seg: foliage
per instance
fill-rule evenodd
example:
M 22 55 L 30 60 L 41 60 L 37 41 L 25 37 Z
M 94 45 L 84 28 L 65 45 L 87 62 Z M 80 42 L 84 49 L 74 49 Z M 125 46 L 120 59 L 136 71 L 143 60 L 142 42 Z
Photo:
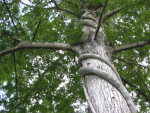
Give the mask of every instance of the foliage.
M 66 51 L 43 50 L 39 49 L 40 50 L 23 50 L 15 53 L 15 60 L 18 78 L 18 98 L 16 91 L 16 74 L 14 64 L 14 53 L 0 58 L 0 92 L 5 93 L 0 96 L 0 106 L 4 106 L 1 112 L 6 112 L 10 113 L 16 111 L 19 113 L 31 112 L 32 113 L 39 112 L 50 113 L 48 112 L 69 113 L 78 111 L 83 112 L 80 107 L 86 102 L 82 87 L 82 78 L 77 73 L 78 68 L 77 63 L 77 57 L 74 53 Z M 74 15 L 66 13 L 62 18 L 61 16 L 64 12 L 57 9 L 51 9 L 54 5 L 48 0 L 29 0 L 30 4 L 23 4 L 21 0 L 5 0 L 10 11 L 10 13 L 6 7 L 4 1 L 0 0 L 0 47 L 0 51 L 14 46 L 14 43 L 10 37 L 17 34 L 18 37 L 25 41 L 32 42 L 38 24 L 40 23 L 39 27 L 35 36 L 35 42 L 51 42 L 55 43 L 57 42 L 61 43 L 63 42 L 71 44 L 82 41 L 83 32 L 81 31 L 83 23 L 79 21 L 83 12 L 82 10 L 82 4 L 81 0 L 57 0 L 58 6 L 64 9 L 68 9 L 76 13 L 78 15 L 77 19 Z M 130 44 L 136 42 L 147 40 L 149 39 L 150 31 L 149 33 L 150 24 L 149 20 L 150 16 L 150 4 L 148 0 L 112 0 L 108 2 L 108 6 L 105 11 L 105 14 L 121 6 L 121 10 L 117 15 L 110 18 L 103 25 L 107 41 L 112 47 L 117 47 Z M 115 54 L 118 57 L 125 60 L 116 59 L 116 56 L 112 60 L 120 75 L 128 80 L 138 88 L 143 91 L 146 95 L 150 97 L 150 70 L 139 65 L 128 63 L 131 62 L 142 64 L 144 61 L 148 66 L 150 62 L 150 46 L 146 46 L 141 48 L 137 48 Z M 127 88 L 133 95 L 134 101 L 138 107 L 139 112 L 149 112 L 150 101 L 145 99 L 145 97 L 139 93 L 135 87 L 125 84 Z M 88 4 L 93 5 L 104 4 L 105 0 L 87 0 Z M 75 106 L 74 103 L 78 103 L 79 101 L 79 105 Z M 96 13 L 99 16 L 100 9 Z M 11 22 L 13 17 L 14 23 Z M 18 31 L 16 33 L 16 26 Z M 11 13 L 12 18 L 10 16 Z

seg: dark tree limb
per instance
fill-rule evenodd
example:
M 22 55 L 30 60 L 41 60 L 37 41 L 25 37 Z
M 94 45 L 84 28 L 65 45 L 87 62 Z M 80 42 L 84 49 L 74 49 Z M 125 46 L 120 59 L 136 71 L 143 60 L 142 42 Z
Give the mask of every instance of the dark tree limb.
M 70 44 L 62 43 L 34 43 L 26 42 L 22 42 L 17 45 L 11 48 L 6 49 L 1 51 L 0 53 L 0 57 L 1 57 L 8 54 L 18 51 L 24 49 L 49 49 L 64 50 L 69 50 L 75 52 Z
M 77 7 L 75 8 L 79 8 L 78 4 L 77 3 L 76 1 L 75 4 L 72 2 L 68 0 L 63 0 L 61 1 L 69 4 L 73 4 Z
M 0 16 L 2 13 L 4 8 L 4 4 L 3 2 L 2 7 L 0 12 Z
M 144 81 L 140 74 L 138 73 L 132 65 L 126 62 L 133 70 L 139 78 L 140 80 L 143 84 L 147 90 L 149 92 L 150 92 L 149 87 Z
M 39 21 L 37 26 L 34 32 L 32 41 L 34 41 L 39 27 L 41 23 L 41 18 L 40 21 Z
M 7 10 L 12 23 L 15 28 L 16 32 L 15 33 L 17 36 L 18 32 L 18 28 L 15 23 L 11 12 L 5 0 L 2 1 L 4 1 L 4 5 L 5 5 Z M 25 32 L 22 27 L 20 22 L 19 21 L 16 17 L 14 17 L 17 21 L 17 22 L 20 26 L 21 31 Z
M 16 64 L 16 56 L 14 52 L 13 55 L 13 61 L 15 74 L 15 81 L 16 95 L 16 101 L 15 108 L 15 112 L 17 112 L 17 108 L 18 100 L 18 76 Z M 15 36 L 13 37 L 14 41 L 14 46 L 16 46 L 16 42 L 19 38 Z
M 16 64 L 16 57 L 14 52 L 13 57 L 14 64 L 15 76 L 15 80 L 16 94 L 16 101 L 15 110 L 17 110 L 18 98 L 18 76 Z
M 15 26 L 14 20 L 12 16 L 11 12 L 8 6 L 7 5 L 6 1 L 4 0 L 3 1 L 4 3 L 8 12 L 11 19 L 12 23 L 16 30 L 16 35 L 18 31 L 18 29 L 16 25 Z
M 122 52 L 120 51 L 125 51 L 135 48 L 142 47 L 148 45 L 150 45 L 150 40 L 147 40 L 143 41 L 130 44 L 125 46 L 119 47 L 115 47 L 113 51 L 113 53 Z
M 139 74 L 131 64 L 128 64 L 133 70 L 139 78 L 140 80 L 143 84 L 147 90 L 149 92 L 150 92 L 149 87 L 144 81 L 140 74 Z
M 76 13 L 71 11 L 72 10 L 66 9 L 62 9 L 64 8 L 59 7 L 55 0 L 51 0 L 55 5 L 56 6 L 52 8 L 55 8 L 59 10 L 64 11 L 68 13 L 72 14 L 78 17 L 78 13 L 77 15 Z
M 136 91 L 143 96 L 146 100 L 147 101 L 150 103 L 150 96 L 147 96 L 144 91 L 143 91 L 136 86 L 134 85 L 129 81 L 123 77 L 121 77 L 122 81 L 126 84 L 130 85 L 131 87 L 135 88 Z
M 103 14 L 107 5 L 108 0 L 105 0 L 105 3 L 100 15 L 99 22 L 98 20 L 98 25 L 96 30 L 94 39 L 96 40 L 97 35 L 101 26 Z
M 102 24 L 104 22 L 111 17 L 118 13 L 121 9 L 122 8 L 119 8 L 115 9 L 115 10 L 108 13 L 104 15 L 102 19 Z
M 134 71 L 136 74 L 140 79 L 143 84 L 149 93 L 150 93 L 149 87 L 150 88 L 147 84 L 146 84 L 141 76 L 132 65 L 129 65 Z
M 150 70 L 150 68 L 147 66 L 133 62 L 129 62 L 121 58 L 116 56 L 111 56 L 118 59 L 122 61 L 128 63 L 126 64 L 131 64 L 138 65 L 147 69 Z
M 27 6 L 31 7 L 35 7 L 33 6 L 32 6 L 21 1 L 20 3 Z

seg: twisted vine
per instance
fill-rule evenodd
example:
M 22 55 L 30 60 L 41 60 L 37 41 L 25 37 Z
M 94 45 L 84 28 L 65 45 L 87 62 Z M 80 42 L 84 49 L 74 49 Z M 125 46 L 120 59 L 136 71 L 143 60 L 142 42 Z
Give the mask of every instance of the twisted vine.
M 78 61 L 79 63 L 80 68 L 82 65 L 82 61 L 86 59 L 91 58 L 97 59 L 105 63 L 106 64 L 113 70 L 117 77 L 120 81 L 121 83 L 122 81 L 117 71 L 112 64 L 103 58 L 96 54 L 85 54 L 81 56 Z
M 94 67 L 81 67 L 78 72 L 79 74 L 79 75 L 83 76 L 90 75 L 95 75 L 107 81 L 108 82 L 118 90 L 124 98 L 131 112 L 132 113 L 136 113 L 136 110 L 133 102 L 128 92 L 125 87 L 124 87 L 122 83 L 119 75 L 115 68 L 110 64 L 112 63 L 110 63 L 98 55 L 94 54 L 86 54 L 82 55 L 79 59 L 79 66 L 82 66 L 82 61 L 89 58 L 92 58 L 100 60 L 106 64 L 114 71 L 118 78 L 119 79 L 117 79 L 109 74 L 103 71 L 98 68 Z M 84 81 L 83 84 L 83 85 L 85 93 L 87 99 L 91 109 L 93 113 L 97 113 L 96 112 L 93 107 L 91 102 L 90 101 L 85 85 Z

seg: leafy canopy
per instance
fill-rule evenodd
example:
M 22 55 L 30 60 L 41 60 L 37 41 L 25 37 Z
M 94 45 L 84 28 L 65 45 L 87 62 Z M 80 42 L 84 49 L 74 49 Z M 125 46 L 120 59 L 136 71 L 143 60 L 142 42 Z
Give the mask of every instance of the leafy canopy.
M 15 58 L 14 53 L 0 58 L 0 92 L 3 92 L 0 96 L 0 106 L 2 106 L 1 112 L 13 112 L 15 111 L 19 113 L 30 112 L 42 112 L 46 113 L 53 112 L 63 113 L 80 112 L 84 112 L 88 110 L 82 87 L 82 78 L 77 73 L 78 68 L 77 63 L 77 55 L 74 53 L 66 51 L 54 50 L 45 50 L 41 49 L 37 50 L 30 50 L 26 49 L 15 53 Z M 83 34 L 82 29 L 83 24 L 80 20 L 83 13 L 83 7 L 82 0 L 56 0 L 57 6 L 58 8 L 52 8 L 56 5 L 54 0 L 29 0 L 27 4 L 24 0 L 0 0 L 0 51 L 12 47 L 18 43 L 11 39 L 12 35 L 16 35 L 24 41 L 32 42 L 32 41 L 36 42 L 67 43 L 71 44 L 82 41 Z M 104 13 L 107 13 L 119 7 L 121 8 L 118 14 L 108 19 L 103 25 L 107 43 L 112 47 L 118 47 L 141 41 L 148 40 L 150 35 L 149 29 L 150 7 L 149 9 L 150 4 L 149 0 L 112 0 L 108 1 L 108 5 Z M 127 82 L 124 81 L 125 85 L 130 92 L 140 112 L 149 112 L 150 100 L 145 97 L 150 97 L 150 67 L 148 66 L 150 62 L 150 46 L 145 46 L 143 47 L 125 51 L 115 54 L 112 60 L 121 77 L 129 81 Z M 100 4 L 104 4 L 105 0 L 87 0 L 88 6 L 93 7 Z M 76 15 L 64 12 L 67 11 L 75 12 Z M 96 15 L 100 17 L 100 10 L 97 10 Z M 81 110 L 81 106 L 84 106 L 85 110 Z M 144 67 L 136 64 L 147 65 Z

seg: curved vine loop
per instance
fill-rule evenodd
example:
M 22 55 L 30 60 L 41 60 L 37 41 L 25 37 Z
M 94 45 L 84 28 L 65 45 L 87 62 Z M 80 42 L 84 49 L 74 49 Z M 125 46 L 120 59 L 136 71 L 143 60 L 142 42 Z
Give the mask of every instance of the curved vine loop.
M 83 76 L 90 75 L 95 75 L 101 78 L 102 79 L 106 80 L 108 82 L 118 90 L 124 98 L 127 103 L 128 106 L 131 112 L 132 113 L 136 113 L 136 110 L 133 102 L 128 92 L 124 86 L 123 85 L 121 81 L 120 80 L 122 79 L 119 79 L 119 80 L 107 73 L 103 71 L 98 68 L 94 67 L 81 67 L 78 72 L 79 74 L 79 75 Z M 119 75 L 114 67 L 107 61 L 99 56 L 100 55 L 90 54 L 86 54 L 82 55 L 79 59 L 79 66 L 82 66 L 82 60 L 84 60 L 90 58 L 94 58 L 100 60 L 108 65 L 115 73 L 116 74 L 118 74 L 117 76 L 119 76 Z M 85 85 L 85 84 L 83 81 L 84 91 L 85 93 L 87 97 L 86 97 L 93 113 L 96 113 L 93 107 L 91 102 L 90 101 Z
M 117 71 L 112 64 L 103 58 L 96 54 L 85 54 L 81 56 L 81 58 L 80 56 L 78 61 L 79 63 L 80 68 L 82 65 L 82 61 L 86 59 L 91 58 L 97 59 L 105 63 L 106 64 L 113 70 L 117 77 L 120 81 L 121 83 L 122 81 Z

